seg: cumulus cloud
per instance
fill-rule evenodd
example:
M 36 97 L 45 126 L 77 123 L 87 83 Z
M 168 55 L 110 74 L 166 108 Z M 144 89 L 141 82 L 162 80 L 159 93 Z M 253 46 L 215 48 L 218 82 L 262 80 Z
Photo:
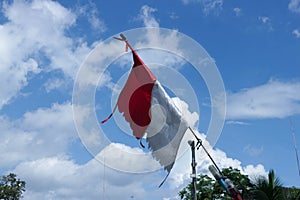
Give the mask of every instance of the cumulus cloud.
M 36 74 L 43 70 L 47 71 L 59 69 L 68 77 L 74 78 L 76 72 L 78 67 L 90 50 L 86 43 L 71 38 L 66 36 L 65 32 L 75 25 L 77 16 L 69 10 L 62 6 L 58 2 L 46 0 L 44 1 L 32 0 L 34 1 L 14 1 L 11 3 L 4 2 L 2 11 L 7 20 L 0 27 L 0 60 L 1 72 L 0 83 L 1 87 L 0 104 L 0 108 L 9 102 L 11 98 L 15 97 L 22 88 L 28 84 L 30 75 Z M 49 61 L 45 65 L 45 60 Z
M 240 16 L 242 13 L 242 9 L 237 7 L 233 8 L 233 10 L 236 16 Z
M 147 5 L 146 5 L 142 6 L 142 7 L 140 11 L 139 20 L 140 18 L 143 22 L 145 27 L 159 27 L 159 24 L 153 15 L 153 13 L 157 11 L 156 9 L 151 7 Z
M 264 23 L 264 24 L 269 22 L 270 21 L 269 17 L 264 16 L 260 16 L 258 19 L 263 23 Z
M 44 85 L 46 92 L 48 92 L 49 94 L 50 91 L 58 89 L 63 87 L 65 83 L 66 82 L 62 79 L 56 78 L 51 78 L 53 79 L 48 79 L 44 84 Z
M 265 176 L 267 173 L 263 165 L 259 164 L 255 166 L 253 165 L 244 165 L 237 159 L 228 157 L 225 151 L 218 149 L 214 149 L 205 139 L 205 135 L 201 134 L 196 131 L 198 137 L 202 139 L 203 145 L 207 150 L 217 164 L 221 169 L 224 168 L 231 167 L 239 169 L 243 175 L 244 174 L 249 175 L 250 179 L 254 181 L 256 177 L 261 176 Z M 187 142 L 189 140 L 195 140 L 191 133 L 186 133 L 181 144 L 180 148 L 185 149 L 185 153 L 178 159 L 174 166 L 173 171 L 170 175 L 170 179 L 168 183 L 172 189 L 180 189 L 186 186 L 190 181 L 190 172 L 191 174 L 190 164 L 191 160 L 190 148 Z M 197 163 L 197 173 L 202 174 L 206 174 L 212 176 L 209 171 L 208 166 L 213 164 L 202 148 L 200 148 L 200 151 L 197 151 L 196 161 Z
M 165 192 L 167 191 L 174 195 L 178 195 L 176 190 L 171 191 L 167 188 L 162 188 L 158 190 L 157 186 L 161 180 L 160 173 L 156 172 L 140 174 L 136 173 L 123 173 L 112 169 L 108 166 L 105 166 L 95 158 L 82 165 L 77 164 L 72 160 L 63 156 L 54 156 L 52 157 L 47 157 L 31 161 L 22 162 L 15 168 L 14 172 L 27 182 L 26 192 L 24 195 L 24 200 L 49 199 L 121 199 L 134 197 L 136 199 L 144 199 L 148 200 L 153 199 L 161 199 L 170 194 Z M 113 151 L 111 155 L 120 165 L 124 161 L 128 162 L 129 161 L 125 158 L 114 156 Z M 148 163 L 141 163 L 146 166 Z M 131 163 L 134 164 L 140 164 L 138 163 Z
M 87 18 L 88 22 L 90 23 L 93 30 L 99 33 L 105 32 L 107 29 L 106 25 L 105 25 L 104 21 L 103 21 L 96 16 L 99 14 L 99 13 L 97 8 L 95 4 L 96 3 L 90 2 L 87 3 L 87 4 L 79 6 L 76 10 L 75 12 L 78 13 L 79 16 L 83 16 Z
M 300 30 L 298 29 L 294 29 L 296 30 L 293 30 L 292 34 L 297 38 L 300 38 Z
M 260 155 L 263 151 L 264 150 L 263 146 L 257 147 L 250 144 L 246 145 L 243 149 L 243 151 L 250 155 L 251 156 L 255 156 Z
M 222 10 L 223 4 L 223 0 L 182 0 L 183 4 L 186 5 L 192 3 L 200 3 L 203 7 L 203 12 L 204 14 L 208 14 L 212 12 L 217 13 L 218 13 Z
M 66 37 L 64 35 L 64 31 L 70 27 L 75 23 L 76 17 L 74 14 L 57 3 L 52 1 L 35 1 L 29 2 L 19 1 L 15 1 L 11 4 L 4 4 L 4 14 L 9 21 L 3 25 L 3 29 L 7 31 L 10 37 L 14 39 L 17 42 L 7 41 L 10 44 L 16 44 L 12 47 L 12 51 L 8 51 L 13 55 L 9 56 L 11 62 L 18 58 L 21 59 L 28 57 L 42 49 L 48 54 L 53 56 L 52 62 L 59 63 L 62 55 L 59 55 L 59 50 L 68 50 L 71 45 L 71 41 Z M 20 56 L 15 56 L 15 51 L 19 52 Z M 62 65 L 58 65 L 59 66 L 63 67 Z M 16 31 L 9 31 L 14 30 Z
M 35 111 L 25 113 L 23 117 L 16 121 L 12 121 L 8 118 L 3 116 L 0 117 L 0 128 L 1 130 L 0 139 L 3 145 L 0 146 L 0 166 L 4 168 L 6 167 L 10 167 L 22 161 L 36 159 L 46 156 L 60 154 L 65 154 L 69 144 L 77 138 L 73 123 L 71 103 L 66 103 L 61 105 L 55 104 L 50 108 L 39 109 Z
M 171 67 L 177 69 L 183 66 L 187 62 L 181 58 L 185 58 L 185 55 L 183 55 L 182 47 L 179 46 L 184 44 L 184 38 L 179 34 L 177 30 L 171 30 L 159 29 L 159 26 L 147 26 L 149 25 L 148 21 L 155 21 L 157 22 L 154 16 L 149 17 L 143 17 L 144 21 L 144 26 L 148 29 L 144 29 L 143 31 L 139 30 L 131 34 L 136 38 L 131 38 L 129 34 L 129 40 L 134 48 L 138 50 L 141 49 L 141 51 L 137 51 L 143 60 L 150 68 L 152 67 L 162 69 L 167 67 Z M 161 73 L 158 69 L 156 73 Z M 136 37 L 138 35 L 141 37 Z M 151 8 L 147 8 L 147 10 Z
M 142 173 L 151 172 L 156 170 L 160 168 L 159 163 L 155 161 L 152 157 L 150 153 L 145 153 L 142 149 L 138 148 L 132 148 L 123 144 L 113 143 L 111 143 L 96 156 L 96 159 L 103 162 L 105 161 L 105 164 L 113 169 L 124 172 L 138 173 Z M 118 160 L 118 162 L 115 161 Z
M 256 181 L 258 177 L 262 176 L 267 177 L 268 173 L 265 169 L 263 165 L 259 164 L 255 166 L 253 165 L 248 165 L 245 167 L 243 169 L 244 174 L 248 175 L 251 181 L 254 182 Z
M 194 137 L 188 132 L 184 138 L 178 154 L 179 158 L 167 182 L 161 189 L 157 190 L 157 186 L 162 180 L 162 171 L 155 171 L 148 173 L 125 173 L 115 169 L 111 165 L 129 166 L 136 171 L 149 171 L 157 167 L 157 163 L 153 160 L 149 154 L 139 149 L 120 144 L 112 143 L 100 152 L 97 157 L 83 164 L 79 164 L 74 160 L 66 155 L 71 142 L 77 139 L 73 125 L 72 110 L 70 103 L 54 104 L 49 108 L 41 108 L 34 111 L 29 111 L 16 121 L 11 121 L 8 117 L 0 116 L 0 127 L 3 134 L 0 134 L 0 139 L 4 143 L 0 147 L 0 166 L 5 168 L 9 167 L 14 168 L 14 172 L 27 182 L 25 199 L 119 199 L 129 198 L 140 199 L 176 199 L 178 192 L 190 179 L 190 152 L 186 142 Z M 77 69 L 83 58 L 90 50 L 86 43 L 67 37 L 64 33 L 76 24 L 77 15 L 54 1 L 39 1 L 16 1 L 10 4 L 4 4 L 4 11 L 7 21 L 0 28 L 0 41 L 6 42 L 0 55 L 9 68 L 2 69 L 8 74 L 18 75 L 10 91 L 14 91 L 2 97 L 2 105 L 6 103 L 28 83 L 28 73 L 36 74 L 43 70 L 61 70 L 65 76 L 73 78 Z M 117 41 L 110 43 L 113 47 L 104 52 L 97 48 L 88 63 L 88 68 L 83 72 L 83 76 L 88 75 L 81 83 L 86 86 L 98 79 L 94 72 L 101 69 L 97 68 L 97 64 L 102 63 L 123 51 Z M 169 50 L 180 52 L 178 35 L 176 31 L 166 35 L 155 31 L 146 33 L 147 41 L 139 42 L 135 46 L 146 47 L 151 46 L 160 47 L 162 43 L 167 46 Z M 205 136 L 199 134 L 208 150 L 216 160 L 220 167 L 236 167 L 245 171 L 253 172 L 257 170 L 263 172 L 264 168 L 260 165 L 243 167 L 237 159 L 228 158 L 225 152 L 218 149 L 214 150 L 205 140 Z M 141 10 L 141 18 L 145 26 L 159 27 L 158 21 L 152 16 L 156 9 L 144 5 Z M 207 167 L 210 163 L 206 156 L 202 155 L 198 158 L 198 172 L 208 173 Z M 198 114 L 189 112 L 186 104 L 182 104 L 183 113 L 188 116 L 192 127 L 198 120 Z M 57 79 L 52 79 L 55 81 L 44 83 L 48 92 L 64 84 Z M 222 0 L 215 1 L 203 1 L 207 8 L 222 8 Z M 94 28 L 101 28 L 101 23 L 95 19 L 96 13 L 92 12 L 88 19 Z M 78 120 L 82 122 L 89 119 L 86 115 L 93 113 L 88 107 L 87 110 L 82 109 Z M 98 134 L 91 129 L 91 143 L 97 143 Z M 39 57 L 40 53 L 49 60 L 49 65 L 42 62 Z M 110 74 L 105 74 L 102 84 L 110 82 Z M 135 159 L 129 156 L 133 154 L 143 154 L 143 159 Z M 20 66 L 22 66 L 21 73 L 17 74 Z M 110 166 L 104 166 L 99 160 L 105 163 Z M 103 43 L 102 47 L 106 47 L 107 43 Z M 2 82 L 4 86 L 9 84 Z
M 176 162 L 172 171 L 167 181 L 162 188 L 157 189 L 158 184 L 162 181 L 162 175 L 161 171 L 154 171 L 146 173 L 134 173 L 122 172 L 116 169 L 110 167 L 109 162 L 115 162 L 115 165 L 128 165 L 137 169 L 148 167 L 154 161 L 148 160 L 136 160 L 128 159 L 130 154 L 135 153 L 141 153 L 140 149 L 128 147 L 122 144 L 112 144 L 97 157 L 82 165 L 65 156 L 58 156 L 46 157 L 30 161 L 21 162 L 13 171 L 27 182 L 27 189 L 23 199 L 33 200 L 42 198 L 46 199 L 121 199 L 133 197 L 137 199 L 143 199 L 147 200 L 154 199 L 178 199 L 178 192 L 190 182 L 190 150 L 187 141 L 194 138 L 190 133 L 185 135 L 180 147 L 186 150 Z M 226 167 L 230 167 L 238 168 L 244 174 L 248 174 L 252 181 L 259 176 L 265 176 L 267 173 L 262 165 L 251 165 L 243 166 L 239 160 L 228 157 L 225 152 L 219 149 L 214 149 L 204 140 L 203 144 L 217 163 L 220 168 Z M 208 170 L 208 166 L 212 164 L 203 151 L 197 151 L 197 172 L 211 176 Z M 117 151 L 108 150 L 117 146 L 123 152 L 123 156 Z M 203 139 L 204 135 L 196 133 Z M 105 159 L 99 159 L 105 154 Z
M 267 31 L 273 31 L 274 29 L 272 25 L 271 20 L 269 17 L 265 16 L 262 16 L 258 17 L 258 20 L 265 26 L 267 26 L 265 27 L 269 30 Z
M 23 199 L 33 199 L 31 200 L 40 199 L 92 199 L 101 198 L 100 193 L 101 193 L 102 179 L 101 172 L 94 166 L 92 162 L 82 166 L 78 165 L 73 161 L 63 157 L 48 157 L 21 163 L 15 168 L 14 172 L 16 173 L 26 181 L 26 192 Z
M 8 146 L 13 146 L 17 150 L 6 148 L 1 150 L 10 156 L 15 155 L 19 155 L 18 163 L 13 171 L 26 181 L 27 185 L 26 192 L 24 197 L 31 200 L 40 199 L 94 199 L 98 198 L 107 199 L 120 199 L 126 197 L 133 197 L 137 199 L 177 199 L 179 190 L 186 186 L 190 179 L 190 153 L 187 141 L 194 140 L 194 136 L 189 132 L 186 133 L 181 143 L 177 160 L 169 177 L 163 188 L 157 190 L 157 187 L 163 178 L 162 173 L 158 164 L 151 156 L 149 152 L 145 152 L 140 148 L 130 147 L 123 144 L 112 143 L 105 148 L 93 159 L 84 164 L 77 164 L 74 160 L 63 153 L 70 140 L 74 139 L 70 104 L 67 103 L 62 105 L 54 104 L 51 109 L 39 109 L 33 112 L 28 112 L 18 122 L 13 124 L 6 119 L 7 130 L 13 129 L 8 134 L 14 138 L 14 143 L 8 143 Z M 243 173 L 249 173 L 254 174 L 263 173 L 264 169 L 262 165 L 252 166 L 243 166 L 239 160 L 228 157 L 225 152 L 219 149 L 213 149 L 205 139 L 205 134 L 199 134 L 196 130 L 196 134 L 203 140 L 203 144 L 221 168 L 229 166 L 240 169 Z M 211 163 L 203 151 L 197 151 L 198 173 L 202 173 L 209 174 L 207 168 Z M 181 103 L 181 108 L 184 115 L 188 117 L 190 125 L 193 127 L 198 119 L 198 115 L 189 111 L 187 104 Z M 10 141 L 5 138 L 1 139 L 3 141 Z M 23 134 L 23 138 L 19 136 L 18 133 Z M 177 105 L 180 99 L 176 98 Z M 3 129 L 5 123 L 1 123 Z
M 280 81 L 276 80 L 270 80 L 270 81 L 262 85 L 256 87 L 244 89 L 236 93 L 227 93 L 227 119 L 248 119 L 279 118 L 283 118 L 294 115 L 300 113 L 300 103 L 299 105 L 300 96 L 299 92 L 300 88 L 300 83 L 295 81 L 287 82 Z
M 300 0 L 291 0 L 288 5 L 288 9 L 292 12 L 296 13 L 300 13 Z

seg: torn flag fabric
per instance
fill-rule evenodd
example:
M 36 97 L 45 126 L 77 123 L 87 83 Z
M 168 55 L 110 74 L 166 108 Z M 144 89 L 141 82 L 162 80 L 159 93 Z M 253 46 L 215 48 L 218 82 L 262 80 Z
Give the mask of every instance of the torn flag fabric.
M 169 174 L 175 162 L 181 140 L 188 127 L 187 123 L 183 118 L 180 112 L 159 82 L 149 69 L 140 58 L 134 50 L 132 50 L 134 64 L 129 74 L 128 79 L 123 88 L 120 94 L 116 105 L 121 113 L 122 113 L 126 121 L 130 124 L 133 134 L 138 139 L 142 139 L 146 134 L 146 140 L 154 158 L 167 170 Z

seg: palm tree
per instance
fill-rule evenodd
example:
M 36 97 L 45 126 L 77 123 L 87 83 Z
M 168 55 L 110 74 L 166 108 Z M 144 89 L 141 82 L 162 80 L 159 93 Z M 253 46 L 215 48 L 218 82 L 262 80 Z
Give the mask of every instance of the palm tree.
M 268 174 L 268 179 L 265 177 L 259 177 L 254 185 L 253 195 L 254 199 L 263 200 L 280 200 L 284 199 L 283 196 L 283 189 L 282 184 L 277 176 L 276 178 L 275 175 L 274 170 L 270 170 Z
M 283 191 L 284 199 L 291 200 L 300 200 L 300 189 L 295 187 L 289 187 L 291 188 L 283 187 Z

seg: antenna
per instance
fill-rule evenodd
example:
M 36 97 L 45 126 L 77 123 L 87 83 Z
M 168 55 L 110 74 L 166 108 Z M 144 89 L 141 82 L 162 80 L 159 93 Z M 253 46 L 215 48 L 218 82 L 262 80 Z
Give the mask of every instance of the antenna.
M 298 173 L 300 177 L 300 169 L 299 160 L 297 147 L 295 134 L 294 129 L 294 127 L 292 119 L 290 117 L 289 121 L 290 119 L 290 124 L 293 138 L 294 142 L 294 147 L 297 161 Z

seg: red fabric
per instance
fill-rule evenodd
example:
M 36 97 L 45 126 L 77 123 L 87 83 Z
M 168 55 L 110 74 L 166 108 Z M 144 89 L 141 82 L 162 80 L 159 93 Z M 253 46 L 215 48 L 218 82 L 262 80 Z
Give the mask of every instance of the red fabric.
M 151 72 L 148 68 L 138 56 L 135 51 L 132 51 L 133 55 L 134 64 L 130 73 L 127 81 L 125 85 L 120 94 L 117 105 L 119 110 L 124 116 L 126 121 L 129 122 L 130 126 L 133 131 L 133 135 L 138 139 L 143 137 L 147 128 L 151 121 L 151 115 L 150 111 L 151 105 L 151 95 L 153 86 L 156 80 L 155 76 Z

